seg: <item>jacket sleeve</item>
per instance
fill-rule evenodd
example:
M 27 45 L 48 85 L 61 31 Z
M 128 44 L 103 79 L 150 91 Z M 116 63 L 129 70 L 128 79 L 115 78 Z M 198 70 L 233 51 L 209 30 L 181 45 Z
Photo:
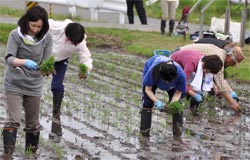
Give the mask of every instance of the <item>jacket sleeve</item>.
M 228 88 L 226 83 L 225 85 L 224 78 L 224 67 L 215 75 L 214 76 L 215 84 L 216 84 L 219 90 L 219 93 L 224 94 L 228 93 Z
M 52 36 L 49 32 L 47 35 L 47 39 L 46 44 L 44 51 L 43 60 L 41 61 L 48 59 L 52 54 L 52 49 L 53 43 Z
M 92 70 L 93 67 L 92 62 L 93 61 L 91 57 L 91 54 L 87 46 L 86 41 L 87 36 L 85 35 L 86 38 L 80 43 L 78 47 L 79 47 L 79 53 L 78 51 L 79 55 L 80 63 L 84 64 L 88 67 L 89 71 Z
M 4 57 L 7 63 L 7 64 L 12 66 L 13 60 L 16 58 L 18 50 L 19 44 L 20 43 L 22 42 L 17 42 L 21 40 L 17 40 L 14 35 L 16 33 L 15 31 L 11 31 L 11 33 L 9 34 L 6 50 L 5 57 Z

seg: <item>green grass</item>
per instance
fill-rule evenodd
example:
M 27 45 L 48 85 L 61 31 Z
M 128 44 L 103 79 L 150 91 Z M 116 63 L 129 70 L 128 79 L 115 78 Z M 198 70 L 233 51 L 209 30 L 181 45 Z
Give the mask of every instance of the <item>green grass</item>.
M 0 5 L 0 14 L 3 15 L 10 16 L 21 17 L 19 16 L 24 14 L 24 10 L 19 10 L 3 6 Z
M 228 5 L 227 0 L 215 0 L 208 8 L 205 13 L 204 18 L 204 24 L 209 25 L 210 25 L 211 19 L 212 17 L 223 18 L 227 7 Z M 208 4 L 209 0 L 202 0 L 201 2 L 189 16 L 188 18 L 189 22 L 196 23 L 200 23 L 200 13 L 202 8 Z M 161 12 L 160 1 L 158 1 L 152 5 L 148 6 L 145 6 L 147 15 L 148 17 L 161 18 Z M 231 4 L 231 17 L 232 21 L 234 21 L 241 22 L 241 13 L 244 7 L 242 4 Z M 184 6 L 189 6 L 190 8 L 198 1 L 196 0 L 179 0 L 179 5 L 176 11 L 176 20 L 179 21 L 181 17 L 182 10 Z M 248 14 L 248 18 L 249 20 L 249 16 Z
M 9 32 L 16 27 L 16 25 L 10 24 L 8 24 L 0 23 L 0 36 L 1 34 L 0 38 L 0 42 L 6 43 L 8 38 Z
M 166 49 L 171 51 L 182 45 L 192 42 L 189 40 L 184 41 L 182 36 L 176 36 L 170 37 L 162 36 L 157 32 L 150 32 L 134 31 L 122 29 L 117 29 L 97 28 L 93 28 L 89 27 L 86 29 L 88 36 L 88 42 L 92 44 L 89 45 L 95 44 L 97 47 L 100 43 L 112 43 L 112 41 L 108 42 L 107 37 L 98 36 L 92 37 L 90 36 L 93 34 L 104 34 L 110 36 L 116 37 L 116 41 L 120 41 L 125 48 L 124 48 L 126 52 L 140 55 L 145 56 L 151 56 L 153 55 L 153 51 L 159 49 Z M 111 40 L 111 38 L 108 39 Z

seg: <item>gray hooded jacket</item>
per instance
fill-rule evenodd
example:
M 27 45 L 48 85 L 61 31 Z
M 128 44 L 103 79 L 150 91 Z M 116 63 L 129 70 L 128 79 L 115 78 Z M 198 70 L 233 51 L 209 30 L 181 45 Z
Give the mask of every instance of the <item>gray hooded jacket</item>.
M 13 61 L 15 58 L 24 59 L 29 59 L 35 61 L 38 65 L 48 58 L 49 58 L 52 52 L 52 38 L 51 34 L 46 34 L 45 38 L 44 38 L 36 44 L 32 45 L 25 44 L 19 35 L 17 29 L 10 32 L 8 40 L 6 49 L 5 58 L 7 65 L 5 73 L 4 82 L 4 90 L 18 93 L 31 96 L 41 96 L 42 92 L 43 81 L 43 77 L 38 70 L 30 70 L 23 66 L 19 67 L 13 67 Z

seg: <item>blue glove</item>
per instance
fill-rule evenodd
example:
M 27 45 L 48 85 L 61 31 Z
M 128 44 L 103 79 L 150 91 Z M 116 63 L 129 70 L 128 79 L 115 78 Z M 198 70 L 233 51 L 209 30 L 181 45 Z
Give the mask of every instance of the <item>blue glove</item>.
M 89 78 L 90 77 L 90 73 L 88 72 L 87 71 L 86 78 Z
M 38 68 L 38 67 L 37 63 L 32 60 L 26 59 L 24 66 L 29 69 L 34 69 L 34 70 Z
M 237 94 L 233 91 L 232 92 L 231 90 L 230 95 L 233 99 L 238 100 L 239 99 Z
M 193 97 L 197 102 L 201 102 L 202 100 L 202 95 L 201 95 L 198 93 L 196 93 Z
M 164 105 L 161 101 L 157 100 L 155 103 L 155 104 L 158 110 L 159 109 L 160 110 L 164 109 Z

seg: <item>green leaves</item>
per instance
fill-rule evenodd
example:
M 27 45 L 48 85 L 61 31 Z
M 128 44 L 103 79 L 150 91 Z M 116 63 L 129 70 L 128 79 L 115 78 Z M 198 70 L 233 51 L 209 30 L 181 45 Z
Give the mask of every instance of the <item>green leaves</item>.
M 45 61 L 44 60 L 40 66 L 39 66 L 41 74 L 43 75 L 47 75 L 47 76 L 51 74 L 51 73 L 55 73 L 55 69 L 54 67 L 55 61 L 54 56 L 51 56 L 50 58 Z
M 87 76 L 87 71 L 88 69 L 86 65 L 84 64 L 79 64 L 79 77 L 82 78 L 86 78 Z
M 176 101 L 174 102 L 173 102 L 168 105 L 168 109 L 170 112 L 171 113 L 179 113 L 183 111 L 183 107 L 180 102 Z

